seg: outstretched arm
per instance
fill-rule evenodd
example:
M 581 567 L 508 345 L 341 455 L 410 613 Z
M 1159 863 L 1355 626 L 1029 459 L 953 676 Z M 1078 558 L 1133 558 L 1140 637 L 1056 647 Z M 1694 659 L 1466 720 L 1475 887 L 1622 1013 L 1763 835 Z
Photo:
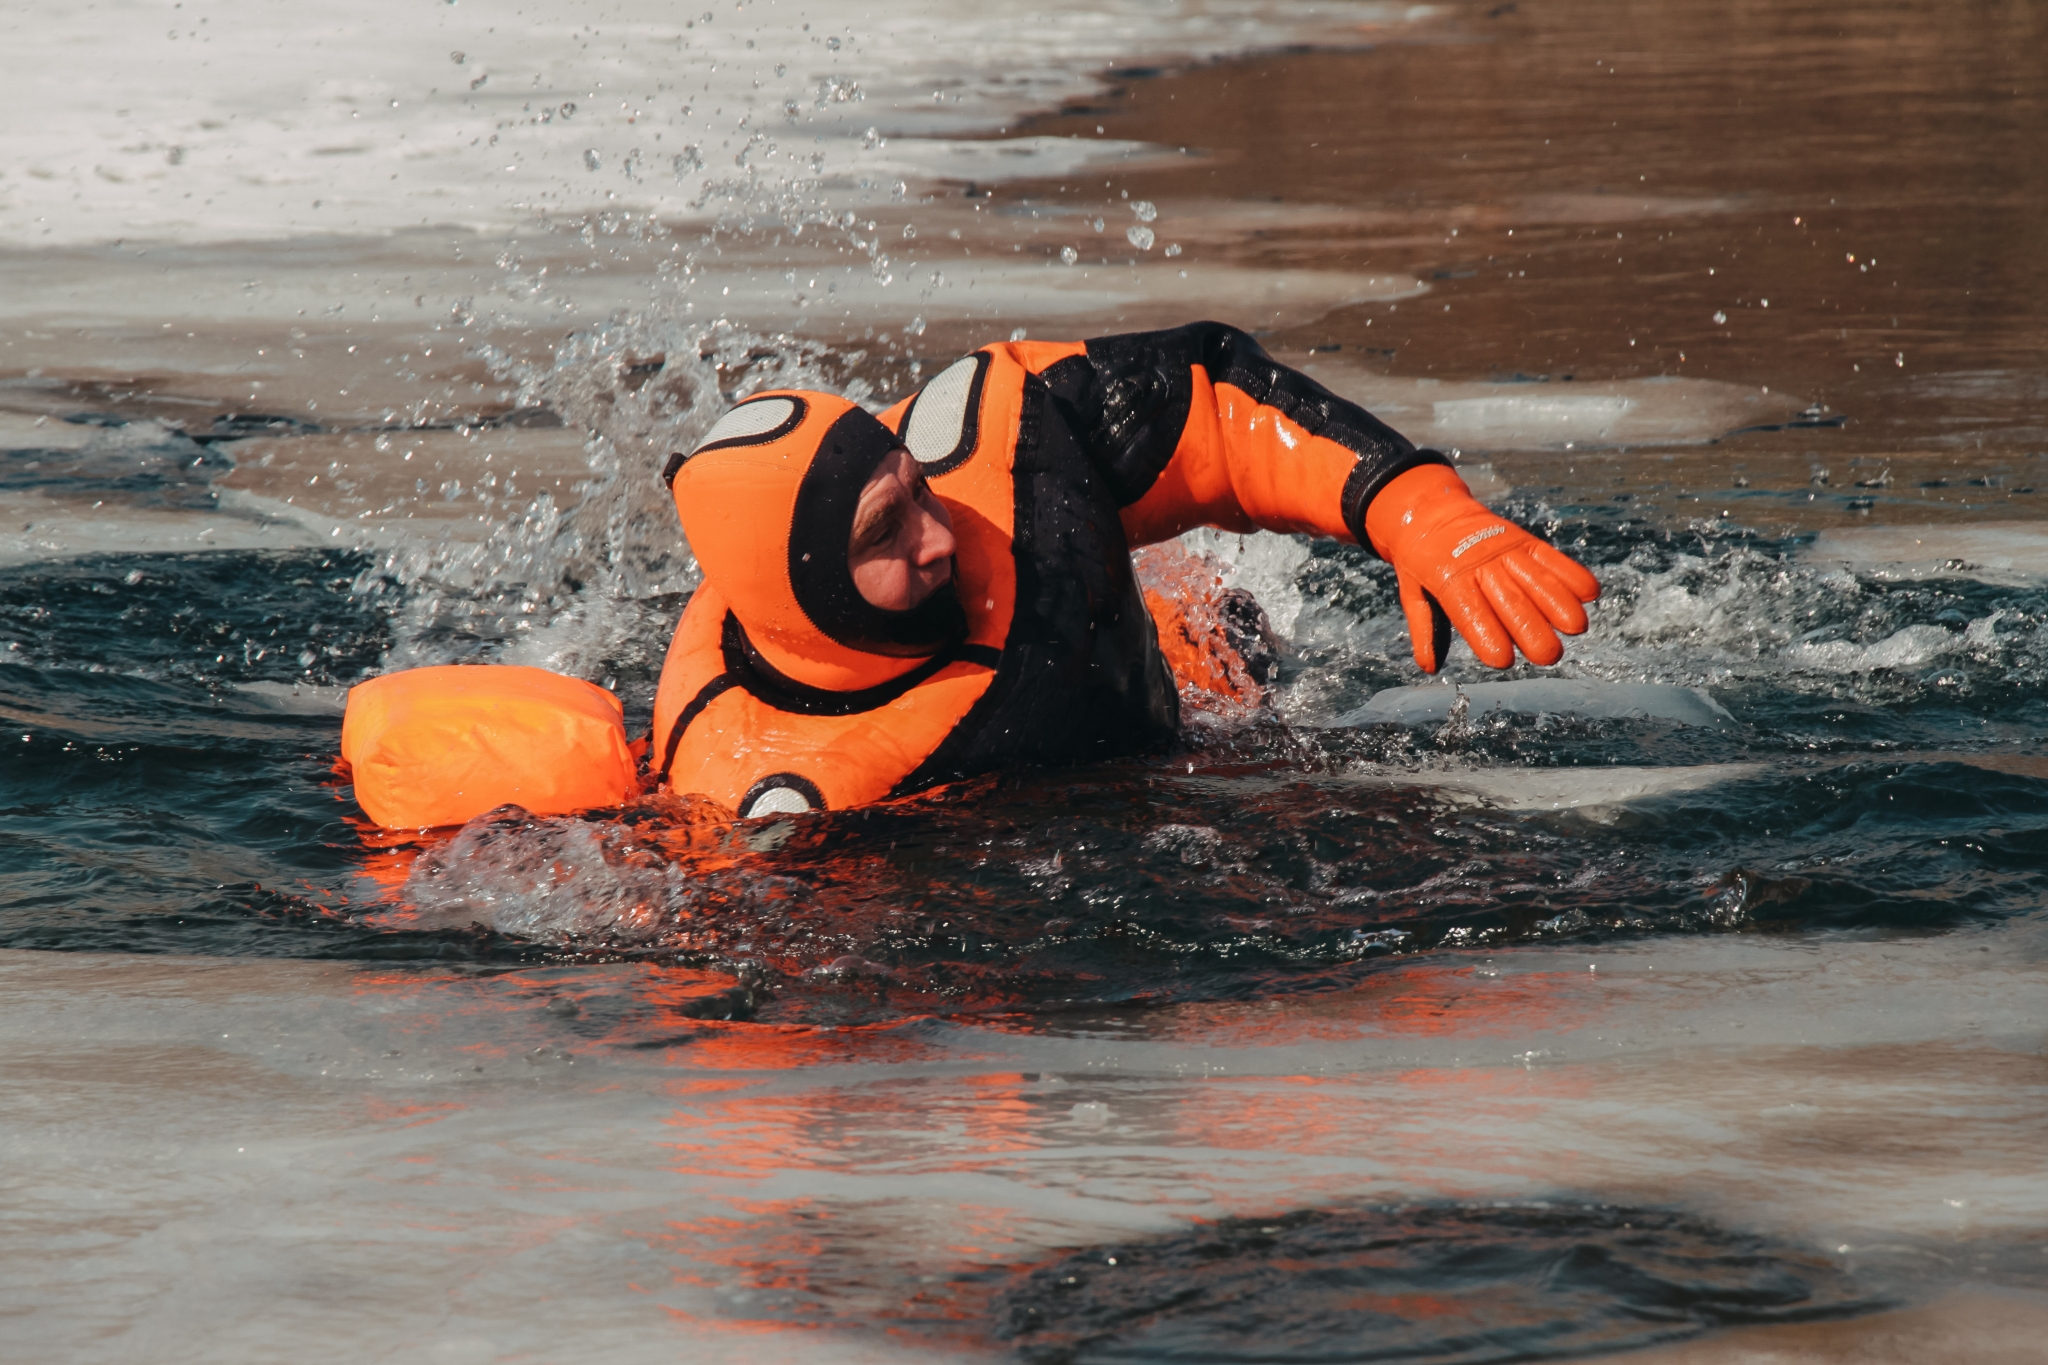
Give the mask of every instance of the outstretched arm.
M 1501 669 L 1513 664 L 1516 648 L 1539 665 L 1554 663 L 1563 655 L 1557 633 L 1578 634 L 1588 626 L 1582 604 L 1597 597 L 1600 585 L 1582 566 L 1477 503 L 1441 453 L 1418 448 L 1362 408 L 1269 357 L 1250 335 L 1221 323 L 1199 323 L 1168 331 L 1097 338 L 1044 372 L 1118 497 L 1132 546 L 1162 541 L 1200 524 L 1240 531 L 1306 532 L 1362 544 L 1395 566 L 1418 665 L 1433 673 L 1440 667 L 1454 625 L 1484 663 Z
M 1363 409 L 1268 356 L 1251 335 L 1212 321 L 1165 331 L 1096 338 L 1068 365 L 1076 367 L 1072 415 L 1121 502 L 1126 533 L 1134 547 L 1167 539 L 1200 524 L 1241 531 L 1302 532 L 1364 542 L 1364 510 L 1380 487 L 1407 468 L 1448 463 L 1440 453 L 1421 450 Z M 1068 387 L 1050 372 L 1056 395 Z

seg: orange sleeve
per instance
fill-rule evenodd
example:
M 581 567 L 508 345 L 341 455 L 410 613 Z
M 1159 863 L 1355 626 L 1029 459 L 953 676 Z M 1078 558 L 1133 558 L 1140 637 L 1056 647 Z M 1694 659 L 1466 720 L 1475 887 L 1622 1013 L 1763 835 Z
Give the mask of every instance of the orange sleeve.
M 1233 383 L 1214 384 L 1202 367 L 1193 368 L 1189 413 L 1170 461 L 1144 496 L 1121 511 L 1126 533 L 1133 547 L 1165 540 L 1199 525 L 1243 533 L 1258 530 L 1326 536 L 1357 543 L 1358 535 L 1345 518 L 1345 487 L 1360 462 L 1359 452 L 1310 432 L 1275 406 L 1258 402 Z

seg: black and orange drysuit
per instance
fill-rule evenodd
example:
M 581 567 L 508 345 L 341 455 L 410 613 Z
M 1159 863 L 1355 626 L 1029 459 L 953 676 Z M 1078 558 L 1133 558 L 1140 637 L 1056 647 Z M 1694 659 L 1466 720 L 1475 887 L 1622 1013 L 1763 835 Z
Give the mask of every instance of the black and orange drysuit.
M 1132 570 L 1130 551 L 1198 526 L 1320 535 L 1366 545 L 1394 565 L 1417 662 L 1431 672 L 1442 663 L 1453 623 L 1485 664 L 1554 663 L 1563 651 L 1554 631 L 1582 632 L 1599 585 L 1580 565 L 1478 504 L 1441 455 L 1417 448 L 1366 412 L 1268 357 L 1248 335 L 1208 322 L 1173 330 L 1067 343 L 997 343 L 960 360 L 878 418 L 837 395 L 792 391 L 757 394 L 727 412 L 692 454 L 672 456 L 665 473 L 704 580 L 679 621 L 658 687 L 648 765 L 673 791 L 703 794 L 745 816 L 859 805 L 993 769 L 1094 760 L 1160 746 L 1177 730 L 1178 693 Z M 540 815 L 628 803 L 641 791 L 616 698 L 594 685 L 536 670 L 456 666 L 389 674 L 352 688 L 341 744 L 364 812 L 386 828 L 458 823 L 509 801 Z M 856 590 L 848 556 L 862 488 L 897 447 L 908 449 L 949 514 L 957 547 L 950 583 L 909 611 L 879 610 Z
M 1129 551 L 1197 526 L 1304 533 L 1366 544 L 1365 518 L 1377 492 L 1405 470 L 1448 463 L 1297 372 L 1276 363 L 1243 331 L 1205 322 L 1173 330 L 1068 343 L 1012 342 L 976 350 L 876 419 L 845 399 L 814 393 L 762 393 L 731 411 L 693 455 L 672 457 L 666 475 L 705 581 L 686 608 L 668 655 L 655 707 L 650 764 L 677 791 L 704 793 L 746 815 L 862 804 L 992 769 L 1099 759 L 1159 746 L 1177 731 L 1178 696 L 1132 571 Z M 870 606 L 853 587 L 846 545 L 862 485 L 898 445 L 908 448 L 953 519 L 957 608 L 891 613 Z

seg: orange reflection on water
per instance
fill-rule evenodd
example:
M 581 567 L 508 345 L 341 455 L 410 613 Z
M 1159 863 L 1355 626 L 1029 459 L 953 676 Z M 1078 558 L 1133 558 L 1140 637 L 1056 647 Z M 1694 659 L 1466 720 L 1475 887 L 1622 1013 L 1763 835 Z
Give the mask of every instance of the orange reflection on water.
M 924 1020 L 914 1019 L 847 1026 L 824 1026 L 705 1022 L 691 1048 L 687 1062 L 695 1069 L 783 1071 L 819 1066 L 861 1063 L 893 1065 L 940 1059 L 957 1060 L 959 1054 L 915 1036 L 915 1027 Z
M 1485 976 L 1477 966 L 1417 963 L 1388 968 L 1360 980 L 1354 988 L 1318 997 L 1298 997 L 1286 1002 L 1268 1001 L 1197 1004 L 1174 1008 L 1161 1016 L 1161 1030 L 1165 1035 L 1199 1037 L 1207 1044 L 1235 1048 L 1409 1037 L 1523 1038 L 1574 1031 L 1614 1004 L 1611 997 L 1592 998 L 1589 989 L 1609 990 L 1615 982 L 1589 982 L 1587 974 L 1564 971 Z
M 689 1292 L 698 1309 L 669 1308 L 676 1321 L 716 1330 L 752 1333 L 829 1329 L 875 1331 L 927 1345 L 983 1343 L 987 1290 L 960 1277 L 997 1268 L 999 1261 L 960 1262 L 957 1252 L 926 1239 L 935 1231 L 893 1204 L 834 1205 L 807 1198 L 725 1201 L 734 1213 L 674 1221 L 644 1238 L 647 1245 L 672 1257 L 672 1284 Z M 1015 1245 L 1015 1240 L 991 1225 L 991 1244 Z M 701 1310 L 707 1295 L 719 1304 L 715 1317 Z
M 679 1325 L 686 1326 L 696 1331 L 717 1332 L 738 1335 L 762 1335 L 793 1331 L 814 1331 L 828 1324 L 816 1323 L 704 1317 L 671 1305 L 661 1305 L 662 1311 Z
M 973 1168 L 997 1156 L 1041 1148 L 1045 1111 L 1024 1095 L 1021 1075 L 1008 1074 L 929 1081 L 851 1085 L 783 1093 L 765 1086 L 684 1084 L 673 1091 L 691 1102 L 667 1119 L 674 1170 L 686 1174 L 758 1180 L 778 1176 L 794 1169 L 876 1169 L 889 1165 L 920 1170 Z
M 415 1128 L 437 1123 L 465 1110 L 468 1106 L 458 1103 L 400 1103 L 373 1096 L 367 1098 L 364 1104 L 364 1116 L 373 1124 L 398 1128 Z
M 1472 1196 L 1502 1184 L 1552 1183 L 1565 1179 L 1576 1154 L 1551 1143 L 1534 1152 L 1528 1138 L 1562 1101 L 1583 1100 L 1592 1093 L 1592 1081 L 1574 1069 L 1529 1070 L 1499 1065 L 1417 1068 L 1367 1076 L 1247 1078 L 1191 1085 L 1176 1096 L 1170 1108 L 1172 1144 L 1234 1153 L 1285 1152 L 1289 1160 L 1329 1158 L 1332 1184 L 1354 1192 L 1362 1175 L 1355 1166 L 1363 1161 L 1374 1173 L 1364 1178 L 1425 1187 L 1450 1196 Z M 1256 1194 L 1248 1205 L 1220 1185 L 1214 1193 L 1222 1204 L 1248 1214 L 1263 1214 L 1271 1191 Z

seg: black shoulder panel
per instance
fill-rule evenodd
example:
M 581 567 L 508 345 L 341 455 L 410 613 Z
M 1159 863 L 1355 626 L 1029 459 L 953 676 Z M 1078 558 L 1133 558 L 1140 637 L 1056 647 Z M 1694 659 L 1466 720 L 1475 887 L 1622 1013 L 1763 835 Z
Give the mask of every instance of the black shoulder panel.
M 981 772 L 1032 764 L 1063 764 L 1100 760 L 1163 746 L 1178 730 L 1178 695 L 1132 569 L 1116 496 L 1055 385 L 1087 381 L 1064 360 L 1041 376 L 1026 376 L 1014 466 L 1016 596 L 1012 624 L 990 686 L 938 748 L 894 789 L 898 795 Z
M 1138 502 L 1169 463 L 1186 424 L 1192 396 L 1191 355 L 1178 341 L 1185 328 L 1177 332 L 1134 334 L 1089 341 L 1086 356 L 1061 361 L 1046 371 L 1047 385 L 1122 507 Z

